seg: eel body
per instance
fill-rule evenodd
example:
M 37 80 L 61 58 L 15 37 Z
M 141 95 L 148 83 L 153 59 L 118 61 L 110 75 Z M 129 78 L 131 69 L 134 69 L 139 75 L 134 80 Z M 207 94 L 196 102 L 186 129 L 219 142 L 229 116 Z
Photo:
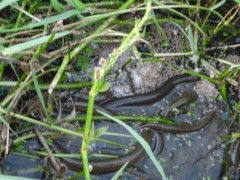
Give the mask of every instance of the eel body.
M 142 127 L 147 128 L 153 129 L 153 130 L 162 132 L 166 132 L 174 134 L 179 134 L 190 133 L 198 131 L 202 129 L 212 122 L 216 116 L 216 112 L 214 111 L 210 111 L 212 112 L 207 113 L 202 119 L 197 121 L 192 124 L 182 125 L 171 125 L 155 123 L 150 123 L 143 125 L 142 126 Z
M 134 95 L 130 96 L 123 97 L 114 99 L 112 99 L 101 104 L 104 108 L 108 109 L 122 107 L 135 106 L 148 105 L 160 100 L 163 98 L 173 90 L 176 85 L 183 83 L 190 83 L 195 82 L 199 80 L 199 78 L 197 77 L 186 75 L 178 75 L 168 80 L 160 87 L 155 90 L 152 91 L 147 93 Z
M 107 160 L 95 161 L 91 161 L 88 163 L 92 166 L 92 170 L 91 173 L 94 174 L 99 174 L 117 171 L 118 170 L 127 162 L 128 162 L 128 167 L 132 166 L 134 164 L 144 157 L 145 151 L 142 147 L 140 143 L 137 143 L 134 149 L 129 153 L 119 157 L 106 159 Z M 83 170 L 83 165 L 80 159 L 72 158 L 62 158 L 62 160 L 67 166 L 70 170 L 74 171 L 78 171 L 78 172 Z M 143 128 L 141 134 L 141 135 L 149 145 L 152 143 L 153 134 L 152 130 L 145 128 Z M 54 141 L 53 146 L 54 150 L 58 153 L 67 153 L 67 150 L 60 144 Z
M 159 88 L 155 90 L 145 94 L 141 94 L 119 98 L 110 98 L 110 100 L 105 101 L 97 103 L 95 107 L 97 110 L 98 106 L 107 111 L 114 109 L 121 109 L 121 107 L 130 107 L 146 105 L 153 103 L 160 100 L 170 93 L 178 84 L 185 83 L 190 83 L 195 82 L 199 80 L 199 78 L 191 76 L 185 75 L 180 75 L 172 78 L 167 81 Z M 198 131 L 202 129 L 212 122 L 216 116 L 216 112 L 208 112 L 202 119 L 197 121 L 192 124 L 183 125 L 179 125 L 173 126 L 174 125 L 161 124 L 155 123 L 145 124 L 140 127 L 142 130 L 141 135 L 149 145 L 152 143 L 153 135 L 153 130 L 162 133 L 166 132 L 170 133 L 177 134 L 189 133 Z M 91 174 L 99 174 L 117 171 L 119 169 L 128 161 L 128 167 L 131 166 L 140 160 L 144 156 L 145 152 L 140 143 L 137 143 L 135 147 L 131 152 L 119 157 L 106 159 L 98 161 L 90 161 L 89 163 L 92 167 Z M 197 96 L 195 92 L 191 91 L 191 93 L 184 93 L 180 96 L 172 101 L 169 105 L 162 113 L 167 116 L 172 109 L 183 105 L 188 104 L 196 100 Z M 62 161 L 67 165 L 69 169 L 75 171 L 79 171 L 83 170 L 83 165 L 80 159 L 72 158 L 62 158 Z M 56 152 L 61 153 L 67 153 L 67 150 L 60 144 L 54 141 L 53 147 Z M 84 101 L 78 106 L 83 108 L 86 106 L 85 101 Z M 163 148 L 163 140 L 159 143 Z
M 171 102 L 169 103 L 168 107 L 165 108 L 161 114 L 162 115 L 166 117 L 167 117 L 170 112 L 175 108 L 178 108 L 187 104 L 189 104 L 195 101 L 196 101 L 197 97 L 198 97 L 196 92 L 194 91 L 185 91 L 187 92 L 183 92 L 181 96 L 175 99 Z

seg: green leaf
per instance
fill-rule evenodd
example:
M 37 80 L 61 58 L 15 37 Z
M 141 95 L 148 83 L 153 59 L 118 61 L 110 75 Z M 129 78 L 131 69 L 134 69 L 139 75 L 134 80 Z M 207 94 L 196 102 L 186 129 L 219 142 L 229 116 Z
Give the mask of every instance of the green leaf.
M 240 103 L 235 103 L 234 105 L 237 110 L 240 111 Z
M 90 65 L 90 57 L 81 55 L 78 55 L 77 57 L 76 64 L 77 68 L 81 70 L 82 71 L 86 71 Z
M 0 10 L 18 1 L 19 0 L 2 0 L 4 1 L 0 2 Z
M 112 180 L 116 180 L 120 179 L 120 175 L 121 175 L 123 171 L 126 167 L 129 162 L 128 160 L 116 173 L 111 179 Z
M 51 0 L 51 4 L 56 11 L 60 13 L 61 12 L 62 12 L 66 11 L 66 7 L 57 0 Z
M 0 175 L 0 179 L 3 180 L 37 180 L 37 179 L 22 177 L 18 176 L 4 175 Z
M 226 82 L 227 81 L 223 80 L 221 85 L 220 86 L 220 92 L 222 97 L 226 102 L 227 100 L 227 95 L 226 86 Z
M 227 77 L 232 71 L 232 69 L 230 68 L 221 73 L 217 79 L 218 80 L 220 81 Z
M 98 128 L 95 132 L 95 136 L 94 134 L 95 138 L 101 137 L 99 136 L 103 135 L 108 129 L 108 126 L 104 126 L 100 128 Z
M 102 86 L 98 91 L 99 92 L 103 92 L 107 91 L 110 87 L 110 83 L 109 82 L 105 82 Z
M 226 1 L 227 0 L 223 0 L 221 1 L 213 6 L 212 6 L 210 10 L 212 11 L 218 8 L 223 5 Z
M 233 0 L 236 2 L 239 4 L 240 4 L 240 0 Z
M 140 143 L 145 150 L 155 166 L 161 175 L 164 180 L 166 180 L 167 179 L 164 171 L 162 167 L 159 163 L 155 156 L 154 155 L 151 149 L 151 148 L 147 142 L 136 132 L 128 125 L 122 121 L 117 119 L 117 118 L 114 117 L 101 111 L 97 110 L 100 113 L 108 118 L 121 125 L 132 135 L 133 135 L 136 140 Z
M 75 10 L 70 10 L 66 12 L 53 16 L 49 17 L 44 19 L 39 22 L 31 24 L 32 23 L 27 23 L 29 24 L 18 28 L 9 29 L 1 28 L 0 27 L 0 32 L 5 33 L 10 32 L 14 32 L 24 30 L 30 29 L 42 26 L 48 25 L 48 24 L 56 22 L 60 20 L 66 19 L 72 16 L 79 14 L 79 10 L 73 9 Z
M 32 76 L 34 84 L 35 89 L 37 93 L 39 100 L 43 108 L 43 109 L 48 121 L 50 121 L 50 117 L 47 111 L 47 110 L 44 100 L 39 84 L 37 79 L 36 74 L 31 62 L 28 64 L 30 64 L 31 72 L 32 72 Z
M 239 133 L 234 133 L 230 136 L 232 137 L 226 142 L 226 145 L 229 144 L 233 143 L 239 139 L 240 135 Z
M 8 122 L 6 121 L 5 120 L 0 114 L 0 122 L 1 122 L 7 127 L 16 135 L 17 135 L 17 138 L 18 136 L 12 128 L 10 127 Z
M 80 1 L 78 0 L 68 0 L 68 2 L 72 4 L 72 7 L 73 5 L 76 9 L 81 10 L 85 9 L 86 7 L 87 6 Z
M 44 36 L 33 40 L 15 45 L 12 46 L 8 48 L 4 48 L 6 49 L 2 50 L 2 54 L 5 55 L 11 55 L 25 50 L 31 48 L 36 47 L 36 46 L 41 44 L 46 43 L 51 36 L 52 35 L 47 35 L 49 36 Z M 60 38 L 69 34 L 70 34 L 70 31 L 63 31 L 65 32 L 57 33 L 56 33 L 53 39 L 54 40 Z

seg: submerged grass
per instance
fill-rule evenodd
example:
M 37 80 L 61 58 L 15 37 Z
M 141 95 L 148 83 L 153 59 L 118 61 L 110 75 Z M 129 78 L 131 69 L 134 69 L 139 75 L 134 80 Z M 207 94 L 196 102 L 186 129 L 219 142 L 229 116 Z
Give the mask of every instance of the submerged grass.
M 120 120 L 117 119 L 112 116 L 100 111 L 99 112 L 108 118 L 116 122 L 121 125 L 129 131 L 133 136 L 142 146 L 145 150 L 155 166 L 161 175 L 163 177 L 161 178 L 165 180 L 167 179 L 164 171 L 161 165 L 160 165 L 158 161 L 154 155 L 151 149 L 151 148 L 145 140 L 129 126 Z
M 183 69 L 174 66 L 171 62 L 167 62 L 173 69 L 205 79 L 217 86 L 224 100 L 228 101 L 228 85 L 238 86 L 238 77 L 240 69 L 240 63 L 234 64 L 209 53 L 213 50 L 217 50 L 239 48 L 239 13 L 240 1 L 229 2 L 225 0 L 217 1 L 207 1 L 203 4 L 200 0 L 194 4 L 187 1 L 167 1 L 149 0 L 137 2 L 133 0 L 123 1 L 107 1 L 91 3 L 84 3 L 78 0 L 61 1 L 55 0 L 48 2 L 29 0 L 18 1 L 14 0 L 3 0 L 0 4 L 0 102 L 0 120 L 2 125 L 11 128 L 11 123 L 27 122 L 27 126 L 37 125 L 49 129 L 83 138 L 82 144 L 81 155 L 84 166 L 84 173 L 86 180 L 91 178 L 89 169 L 88 156 L 88 148 L 92 141 L 99 140 L 98 136 L 105 133 L 104 131 L 99 132 L 92 127 L 93 120 L 102 120 L 102 116 L 93 115 L 95 97 L 100 93 L 108 89 L 110 85 L 104 79 L 117 62 L 118 58 L 126 51 L 133 49 L 135 55 L 144 61 L 148 58 L 152 61 L 165 61 L 161 58 L 172 56 L 186 56 L 188 63 L 193 63 L 193 67 L 184 65 L 184 61 L 180 63 Z M 51 102 L 44 95 L 46 89 L 51 96 L 59 90 L 77 89 L 91 86 L 89 93 L 87 113 L 86 117 L 80 117 L 73 115 L 69 121 L 74 120 L 85 121 L 84 134 L 54 124 L 54 119 L 60 120 L 51 116 L 54 109 Z M 79 54 L 86 52 L 89 45 L 113 41 L 122 42 L 114 51 L 110 53 L 108 59 L 100 59 L 100 66 L 91 73 L 92 82 L 84 82 L 80 81 L 74 82 L 62 80 L 65 72 L 74 71 L 74 63 L 79 59 Z M 147 29 L 149 25 L 155 26 L 159 34 L 163 39 L 162 46 L 169 46 L 171 40 L 161 26 L 165 22 L 173 24 L 182 31 L 186 40 L 186 45 L 181 52 L 167 52 L 157 53 L 154 46 L 144 39 L 147 37 Z M 149 147 L 142 138 L 121 121 L 137 119 L 134 117 L 121 116 L 116 118 L 102 113 L 127 128 L 146 150 L 164 180 L 167 176 L 151 152 Z M 34 114 L 21 107 L 21 101 L 26 101 L 26 95 L 30 100 L 33 93 L 35 89 L 42 114 L 33 118 Z M 138 121 L 148 122 L 157 121 L 173 124 L 173 122 L 162 117 L 138 117 Z M 144 52 L 139 52 L 135 45 L 139 42 L 144 43 L 151 51 L 144 60 Z M 220 46 L 212 41 L 218 38 L 228 45 Z M 215 60 L 226 69 L 222 70 L 216 67 Z M 119 177 L 124 168 L 124 165 L 114 178 Z M 240 102 L 235 102 L 236 109 Z M 126 24 L 128 24 L 128 31 L 125 30 Z M 207 71 L 199 71 L 204 67 Z M 226 11 L 226 6 L 231 11 Z M 18 142 L 22 137 L 17 137 Z M 13 127 L 17 130 L 21 127 Z

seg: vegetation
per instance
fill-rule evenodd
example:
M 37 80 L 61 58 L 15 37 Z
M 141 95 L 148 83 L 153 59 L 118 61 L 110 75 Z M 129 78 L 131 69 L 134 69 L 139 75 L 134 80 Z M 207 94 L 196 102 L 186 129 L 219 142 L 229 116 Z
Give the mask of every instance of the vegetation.
M 155 61 L 162 61 L 163 57 L 183 56 L 189 59 L 183 70 L 186 73 L 206 79 L 218 87 L 222 97 L 225 101 L 229 101 L 229 88 L 239 86 L 239 77 L 240 63 L 227 62 L 213 51 L 223 53 L 239 48 L 240 36 L 239 24 L 240 18 L 240 0 L 230 1 L 223 0 L 205 1 L 198 0 L 174 1 L 162 1 L 156 0 L 136 1 L 132 0 L 124 1 L 105 1 L 53 0 L 49 1 L 37 0 L 1 0 L 0 5 L 0 120 L 2 124 L 2 129 L 6 128 L 11 134 L 17 132 L 22 124 L 27 127 L 36 126 L 46 127 L 46 132 L 42 133 L 46 138 L 52 135 L 48 130 L 53 130 L 83 138 L 81 156 L 84 166 L 84 175 L 86 179 L 90 179 L 88 156 L 88 147 L 93 141 L 98 140 L 101 134 L 105 133 L 104 129 L 94 130 L 93 121 L 102 118 L 102 116 L 95 117 L 93 113 L 95 98 L 99 94 L 109 89 L 110 83 L 105 80 L 111 70 L 118 62 L 118 58 L 125 52 L 132 48 L 135 55 L 142 55 L 144 61 L 144 52 L 140 52 L 136 47 L 137 43 L 144 43 L 149 48 L 145 60 Z M 63 127 L 56 123 L 57 118 L 53 116 L 54 110 L 54 93 L 62 90 L 79 89 L 90 87 L 86 117 L 78 117 L 73 112 L 68 120 L 86 119 L 84 131 L 76 131 Z M 160 36 L 164 38 L 163 46 L 169 46 L 169 38 L 161 27 L 165 23 L 171 23 L 182 30 L 186 44 L 182 52 L 157 53 L 154 46 L 146 40 L 148 25 L 155 26 Z M 88 68 L 93 68 L 90 62 L 95 43 L 105 44 L 110 42 L 118 42 L 119 46 L 109 54 L 107 59 L 101 58 L 97 67 L 89 75 L 90 82 L 79 75 L 76 81 L 71 82 L 66 72 L 72 71 L 73 73 L 77 70 L 86 73 Z M 34 136 L 34 134 L 20 135 L 10 141 L 8 137 L 2 137 L 5 143 L 1 146 L 2 151 L 7 153 L 10 145 L 16 145 Z M 146 150 L 159 171 L 164 180 L 166 177 L 160 165 L 145 144 Z M 122 116 L 116 119 L 102 112 L 102 114 L 117 121 L 121 119 L 120 123 L 129 118 Z M 233 107 L 239 111 L 240 101 L 234 98 Z M 22 102 L 26 103 L 21 106 L 34 106 L 29 112 L 20 107 Z M 138 134 L 133 132 L 133 136 L 138 140 L 145 141 Z M 142 121 L 149 122 L 158 119 L 151 117 L 146 118 Z M 35 96 L 37 97 L 28 105 L 27 101 Z M 160 119 L 160 120 L 171 124 L 171 120 Z M 179 68 L 170 63 L 169 65 L 175 69 Z M 226 67 L 223 71 L 218 66 Z M 204 65 L 205 71 L 200 71 Z M 213 76 L 205 72 L 210 71 Z M 130 132 L 132 129 L 127 127 Z

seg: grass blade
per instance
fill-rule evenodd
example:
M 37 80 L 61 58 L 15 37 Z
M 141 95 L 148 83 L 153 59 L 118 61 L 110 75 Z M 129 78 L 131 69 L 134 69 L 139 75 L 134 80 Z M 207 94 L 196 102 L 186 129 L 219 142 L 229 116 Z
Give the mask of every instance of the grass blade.
M 56 11 L 60 13 L 66 11 L 66 7 L 57 0 L 51 0 L 51 4 Z
M 0 122 L 1 122 L 7 127 L 18 137 L 18 136 L 15 132 L 10 126 L 8 122 L 4 120 L 4 119 L 0 114 Z
M 25 50 L 36 46 L 47 42 L 51 35 L 47 35 L 49 36 L 45 36 L 38 38 L 37 38 L 33 40 L 19 44 L 12 46 L 8 48 L 5 48 L 2 52 L 3 55 L 11 55 Z M 70 31 L 64 31 L 66 32 L 56 33 L 53 39 L 54 40 L 60 38 L 69 34 L 70 34 Z
M 43 108 L 45 114 L 48 121 L 49 123 L 49 120 L 51 124 L 51 120 L 49 114 L 48 114 L 46 106 L 44 100 L 39 84 L 36 76 L 35 70 L 33 68 L 31 62 L 30 64 L 31 71 L 32 73 L 32 77 L 34 84 L 39 100 L 40 101 Z
M 119 178 L 123 171 L 126 167 L 128 163 L 128 160 L 117 172 L 111 179 L 112 180 L 116 180 L 121 179 Z
M 26 30 L 42 26 L 48 25 L 48 24 L 56 22 L 60 20 L 66 19 L 72 16 L 79 14 L 79 10 L 73 9 L 75 10 L 70 10 L 66 12 L 53 16 L 46 18 L 39 22 L 33 24 L 29 24 L 18 28 L 8 29 L 0 28 L 0 32 L 5 33 L 10 32 L 14 32 L 24 30 Z
M 219 2 L 218 3 L 211 7 L 211 11 L 212 11 L 218 8 L 223 5 L 226 1 L 227 0 L 223 0 Z
M 150 147 L 146 141 L 136 132 L 129 126 L 125 123 L 124 122 L 119 120 L 112 116 L 101 111 L 97 111 L 108 118 L 121 125 L 128 130 L 129 133 L 134 136 L 134 137 L 142 146 L 145 150 L 148 155 L 159 172 L 164 180 L 166 180 L 167 179 L 164 171 L 162 167 L 157 160 L 152 151 Z
M 0 10 L 1 10 L 9 5 L 10 5 L 18 1 L 19 0 L 5 0 L 1 2 L 0 5 Z
M 82 1 L 76 0 L 69 0 L 70 3 L 77 9 L 81 10 L 86 8 L 86 5 L 81 2 Z
M 4 180 L 2 179 L 9 180 L 37 180 L 37 179 L 22 177 L 17 176 L 5 175 L 0 175 L 0 179 Z

